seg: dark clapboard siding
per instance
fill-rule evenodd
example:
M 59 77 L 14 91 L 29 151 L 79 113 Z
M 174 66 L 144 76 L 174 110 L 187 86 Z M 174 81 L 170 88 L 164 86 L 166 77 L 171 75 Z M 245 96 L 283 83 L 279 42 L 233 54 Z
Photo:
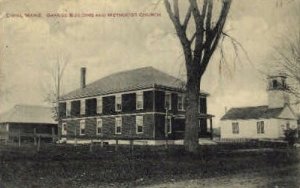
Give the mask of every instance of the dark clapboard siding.
M 165 100 L 165 92 L 161 91 L 155 91 L 155 108 L 156 112 L 165 112 L 165 106 L 164 108 Z
M 97 118 L 101 117 L 103 126 L 102 128 L 103 138 L 108 139 L 112 139 L 116 138 L 123 139 L 127 139 L 131 138 L 136 139 L 165 139 L 165 114 L 158 114 L 161 113 L 165 113 L 165 91 L 151 90 L 153 91 L 143 91 L 143 101 L 144 99 L 143 109 L 137 110 L 136 107 L 136 94 L 135 90 L 130 93 L 122 94 L 122 109 L 119 113 L 115 111 L 115 95 L 107 96 L 103 97 L 102 100 L 103 113 L 99 116 L 95 116 L 96 110 L 96 99 L 94 98 L 86 101 L 86 108 L 91 105 L 91 109 L 85 111 L 89 114 L 84 115 L 91 118 L 85 118 L 86 122 L 86 126 L 85 135 L 81 136 L 80 134 L 79 119 L 71 119 L 65 120 L 67 123 L 67 135 L 71 137 L 75 135 L 75 126 L 76 128 L 78 137 L 87 138 L 97 138 L 101 136 L 96 135 L 96 126 Z M 184 135 L 184 131 L 185 119 L 176 119 L 172 118 L 172 133 L 168 135 L 168 139 L 182 139 Z M 168 111 L 169 115 L 176 115 L 180 114 L 184 115 L 185 111 L 178 111 L 178 93 L 169 91 L 166 91 L 171 93 L 171 110 Z M 144 114 L 144 133 L 140 134 L 136 134 L 136 115 L 142 113 L 153 112 L 153 109 L 155 113 Z M 71 112 L 73 117 L 79 117 L 80 101 L 78 100 L 71 103 L 73 109 Z M 116 117 L 122 117 L 122 134 L 115 134 L 115 121 Z M 200 97 L 200 113 L 207 114 L 207 104 L 206 97 Z M 201 135 L 207 133 L 207 124 L 206 119 L 202 119 L 200 123 L 200 127 L 199 131 Z M 65 111 L 65 103 L 61 103 L 62 111 Z
M 78 117 L 80 114 L 80 100 L 75 100 L 77 101 L 72 101 L 71 104 L 71 116 L 74 117 Z
M 144 91 L 143 94 L 144 106 L 143 111 L 145 112 L 149 112 L 153 111 L 153 103 L 154 105 L 153 97 L 154 91 Z
M 178 119 L 172 118 L 171 121 L 172 121 L 172 125 L 171 129 L 172 129 L 171 133 L 168 134 L 168 139 L 183 139 L 184 134 L 183 132 L 185 128 L 185 120 L 183 119 Z M 162 115 L 158 114 L 156 115 L 155 116 L 155 138 L 158 139 L 165 139 L 165 115 Z
M 91 98 L 93 99 L 86 99 L 85 102 L 85 116 L 93 116 L 97 114 L 97 99 L 95 98 Z
M 79 135 L 79 120 L 69 120 L 64 122 L 68 123 L 67 124 L 67 135 L 69 136 L 73 136 L 75 135 L 75 131 L 76 129 L 76 134 Z
M 136 117 L 135 115 L 121 116 L 122 118 L 122 134 L 115 134 L 115 121 L 116 117 L 121 117 L 119 116 L 110 116 L 102 117 L 102 125 L 103 137 L 106 138 L 115 138 L 126 139 L 130 138 L 145 139 L 153 139 L 154 126 L 154 122 L 153 115 L 151 114 L 147 114 L 145 115 L 141 115 L 143 116 L 144 132 L 141 134 L 136 134 Z M 85 135 L 80 135 L 80 119 L 63 121 L 67 123 L 67 136 L 70 137 L 74 137 L 75 135 L 75 126 L 76 128 L 76 134 L 78 138 L 82 137 L 84 138 L 93 137 L 101 137 L 96 135 L 96 124 L 97 118 L 89 118 L 84 120 L 86 125 L 85 129 L 86 133 Z
M 107 96 L 102 98 L 103 104 L 103 114 L 107 115 L 111 114 L 115 114 L 115 96 Z
M 178 109 L 177 109 L 178 95 L 177 93 L 172 93 L 171 96 L 171 110 L 170 111 L 175 114 L 176 112 L 177 114 Z
M 155 117 L 155 139 L 164 139 L 165 137 L 165 130 L 164 132 L 165 126 L 165 116 L 163 115 L 156 114 Z
M 123 94 L 122 97 L 122 112 L 125 113 L 135 112 L 136 108 L 136 93 L 131 93 L 127 94 Z
M 60 102 L 59 105 L 59 115 L 61 118 L 65 118 L 66 116 L 66 102 Z

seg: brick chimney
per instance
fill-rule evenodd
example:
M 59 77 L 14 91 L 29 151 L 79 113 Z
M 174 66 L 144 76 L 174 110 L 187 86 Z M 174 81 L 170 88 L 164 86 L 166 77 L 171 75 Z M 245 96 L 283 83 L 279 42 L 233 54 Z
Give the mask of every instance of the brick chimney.
M 83 67 L 81 69 L 81 73 L 80 88 L 82 89 L 86 87 L 86 69 L 87 68 Z

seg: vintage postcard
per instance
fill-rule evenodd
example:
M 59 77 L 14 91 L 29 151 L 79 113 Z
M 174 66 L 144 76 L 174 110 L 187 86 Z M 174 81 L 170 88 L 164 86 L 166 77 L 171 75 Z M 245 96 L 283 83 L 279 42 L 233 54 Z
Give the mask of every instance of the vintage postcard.
M 299 136 L 300 114 L 300 0 L 148 0 L 0 0 L 0 188 L 19 187 L 155 187 L 300 187 L 300 140 Z

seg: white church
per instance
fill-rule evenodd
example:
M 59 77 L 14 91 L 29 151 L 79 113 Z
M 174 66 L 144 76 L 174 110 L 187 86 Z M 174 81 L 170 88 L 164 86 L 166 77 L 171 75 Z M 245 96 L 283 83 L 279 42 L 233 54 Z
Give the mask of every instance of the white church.
M 298 117 L 290 106 L 288 88 L 286 82 L 286 75 L 280 74 L 276 76 L 268 76 L 268 86 L 267 90 L 268 94 L 268 105 L 246 107 L 232 108 L 222 117 L 220 122 L 221 132 L 221 138 L 224 139 L 280 139 L 284 137 L 284 130 L 289 128 L 294 129 L 298 128 L 297 121 Z

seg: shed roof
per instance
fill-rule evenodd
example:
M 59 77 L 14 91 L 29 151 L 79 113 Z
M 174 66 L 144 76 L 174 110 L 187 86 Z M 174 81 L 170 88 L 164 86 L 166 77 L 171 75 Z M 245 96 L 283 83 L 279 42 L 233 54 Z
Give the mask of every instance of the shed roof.
M 56 124 L 56 123 L 53 117 L 53 113 L 51 108 L 49 107 L 30 105 L 16 105 L 15 107 L 10 110 L 1 114 L 0 115 L 0 123 L 30 123 L 49 124 Z
M 278 117 L 284 108 L 268 108 L 268 106 L 266 105 L 264 106 L 245 107 L 237 108 L 232 108 L 220 119 L 222 120 L 226 120 L 245 119 L 258 119 L 262 118 L 267 119 L 274 118 Z
M 183 89 L 185 85 L 183 81 L 177 78 L 166 73 L 156 69 L 152 67 L 145 67 L 126 71 L 124 71 L 112 74 L 95 81 L 89 84 L 84 88 L 80 88 L 60 97 L 60 100 L 74 99 L 79 98 L 88 97 L 119 92 L 150 88 L 153 87 L 163 87 L 175 89 Z M 200 93 L 207 95 L 204 91 Z

